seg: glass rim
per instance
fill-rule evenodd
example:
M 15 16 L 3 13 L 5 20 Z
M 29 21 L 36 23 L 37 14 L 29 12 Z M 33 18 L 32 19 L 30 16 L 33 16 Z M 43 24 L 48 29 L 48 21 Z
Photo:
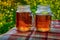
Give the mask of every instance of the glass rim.
M 51 17 L 51 14 L 42 14 L 38 13 L 35 15 L 50 15 Z
M 38 5 L 37 8 L 50 8 L 50 5 L 45 6 L 43 5 Z
M 31 6 L 29 5 L 18 5 L 17 9 L 18 8 L 29 8 Z

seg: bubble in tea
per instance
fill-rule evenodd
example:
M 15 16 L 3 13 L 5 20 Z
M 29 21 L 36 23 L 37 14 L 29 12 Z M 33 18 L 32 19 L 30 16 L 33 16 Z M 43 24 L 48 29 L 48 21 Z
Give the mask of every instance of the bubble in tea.
M 16 15 L 16 26 L 19 31 L 25 32 L 30 30 L 32 25 L 32 17 L 30 12 L 19 12 L 21 13 L 17 12 Z
M 36 25 L 37 31 L 39 31 L 46 32 L 50 30 L 51 19 L 51 15 L 38 15 L 40 14 L 36 15 Z

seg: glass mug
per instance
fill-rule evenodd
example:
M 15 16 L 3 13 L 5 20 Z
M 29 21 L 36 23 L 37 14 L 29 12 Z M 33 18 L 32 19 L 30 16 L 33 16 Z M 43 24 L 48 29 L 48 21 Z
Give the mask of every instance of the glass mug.
M 51 11 L 49 7 L 50 6 L 46 6 L 38 5 L 37 12 L 36 10 L 36 15 L 35 26 L 37 31 L 39 31 L 46 32 L 50 30 L 51 20 Z
M 18 7 L 16 13 L 16 24 L 17 30 L 22 32 L 26 32 L 30 30 L 32 25 L 32 15 L 30 10 L 30 6 L 28 5 L 21 5 L 19 6 Z

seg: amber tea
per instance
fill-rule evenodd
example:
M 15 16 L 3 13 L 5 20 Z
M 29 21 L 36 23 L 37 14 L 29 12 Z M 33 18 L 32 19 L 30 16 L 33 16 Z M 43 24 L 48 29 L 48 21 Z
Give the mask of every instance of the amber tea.
M 51 15 L 38 15 L 40 14 L 36 15 L 36 27 L 37 31 L 41 31 L 45 32 L 50 30 L 50 26 L 51 20 Z
M 22 12 L 18 13 L 17 11 L 16 16 L 16 26 L 18 30 L 24 32 L 29 31 L 31 26 L 32 26 L 32 17 L 30 12 Z

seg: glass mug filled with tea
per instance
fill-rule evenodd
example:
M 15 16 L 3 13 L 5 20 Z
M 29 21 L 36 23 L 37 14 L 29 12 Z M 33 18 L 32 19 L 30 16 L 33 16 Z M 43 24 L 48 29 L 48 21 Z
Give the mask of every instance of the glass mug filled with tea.
M 22 5 L 18 6 L 16 13 L 16 26 L 18 31 L 25 32 L 30 30 L 32 25 L 32 15 L 30 10 L 30 6 L 28 5 Z
M 36 13 L 36 17 L 35 24 L 36 22 L 35 27 L 36 25 L 36 30 L 39 31 L 46 32 L 50 30 L 51 20 L 51 11 L 49 6 L 38 5 Z

